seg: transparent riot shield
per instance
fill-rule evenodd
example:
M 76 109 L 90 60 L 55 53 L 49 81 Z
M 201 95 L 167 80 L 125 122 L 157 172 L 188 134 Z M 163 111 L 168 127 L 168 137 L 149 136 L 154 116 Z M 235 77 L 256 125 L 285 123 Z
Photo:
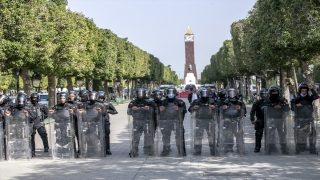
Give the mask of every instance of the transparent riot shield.
M 319 104 L 316 106 L 314 106 L 313 116 L 314 118 L 314 127 L 312 137 L 314 137 L 313 140 L 315 149 L 315 153 L 319 155 L 320 153 L 320 108 Z
M 204 156 L 216 155 L 217 147 L 217 139 L 218 135 L 217 134 L 218 130 L 217 117 L 217 112 L 218 114 L 217 108 L 213 109 L 209 109 L 209 105 L 204 105 L 197 108 L 199 109 L 194 109 L 191 118 L 191 153 L 194 155 L 206 155 Z
M 296 104 L 294 104 L 294 150 L 295 154 L 316 154 L 319 149 L 319 143 L 317 143 L 318 135 L 317 109 L 317 108 L 311 105 L 296 106 Z
M 130 107 L 128 110 L 128 114 L 130 114 L 128 117 L 128 124 L 130 139 L 131 144 L 130 145 L 130 150 L 131 148 L 130 154 L 129 152 L 130 157 L 140 157 L 153 156 L 155 155 L 154 144 L 154 112 L 153 108 L 149 107 L 149 111 L 143 107 L 138 107 L 138 109 L 133 111 Z M 143 152 L 138 150 L 142 150 L 143 148 Z
M 73 118 L 73 114 L 69 113 L 68 109 L 56 109 L 53 113 L 49 112 L 48 117 L 50 122 L 49 125 L 49 135 L 51 144 L 52 154 L 52 158 L 55 159 L 72 159 L 75 157 L 74 142 L 74 137 Z
M 244 110 L 243 108 L 237 109 L 237 106 L 233 105 L 229 105 L 227 109 L 223 109 L 223 105 L 220 109 L 220 118 L 219 129 L 220 137 L 218 146 L 217 151 L 218 149 L 218 155 L 223 156 L 235 155 L 238 156 L 244 156 L 244 137 L 243 139 L 244 131 L 243 123 L 244 119 Z
M 22 113 L 17 112 L 15 116 L 9 115 L 5 115 L 6 133 L 7 137 L 6 142 L 6 154 L 7 160 L 27 160 L 31 159 L 31 144 L 30 144 L 32 125 L 29 124 L 29 118 Z
M 100 109 L 99 112 L 96 108 L 92 108 L 90 109 L 86 109 L 86 111 L 78 111 L 78 124 L 79 140 L 80 154 L 80 158 L 98 158 L 105 157 L 106 152 L 105 151 L 105 139 L 104 122 L 102 118 L 102 113 Z
M 6 160 L 5 159 L 5 153 L 4 140 L 4 136 L 3 125 L 3 121 L 0 120 L 0 161 Z
M 265 153 L 266 155 L 275 154 L 293 154 L 293 146 L 292 148 L 294 138 L 293 137 L 292 133 L 293 129 L 293 125 L 292 120 L 288 115 L 289 115 L 289 111 L 288 107 L 284 106 L 283 107 L 278 109 L 274 108 L 274 106 L 266 106 L 264 107 L 265 127 L 264 129 L 265 133 Z
M 179 108 L 178 110 L 175 110 L 173 106 L 167 106 L 164 110 L 160 111 L 160 116 L 157 125 L 158 127 L 156 132 L 157 146 L 157 156 L 161 157 L 162 156 L 181 156 L 183 155 L 185 150 L 184 143 L 184 138 L 183 117 L 183 108 Z

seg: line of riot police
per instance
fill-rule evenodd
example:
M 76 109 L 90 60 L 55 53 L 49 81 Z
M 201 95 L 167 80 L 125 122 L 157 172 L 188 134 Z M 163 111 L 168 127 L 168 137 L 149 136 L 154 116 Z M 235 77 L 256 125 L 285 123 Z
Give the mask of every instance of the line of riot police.
M 281 88 L 277 85 L 273 85 L 267 90 L 263 88 L 261 89 L 260 94 L 261 99 L 254 102 L 250 114 L 250 119 L 256 131 L 255 134 L 255 147 L 254 152 L 256 153 L 260 152 L 263 133 L 265 134 L 265 154 L 275 154 L 279 153 L 284 154 L 299 154 L 302 152 L 309 150 L 311 154 L 317 154 L 319 151 L 319 121 L 317 109 L 314 105 L 314 100 L 318 100 L 318 95 L 311 84 L 303 83 L 299 85 L 297 96 L 291 100 L 291 109 L 294 113 L 293 119 L 290 115 L 290 108 L 287 100 L 281 96 Z M 309 142 L 309 149 L 308 146 L 308 140 Z
M 169 88 L 165 89 L 164 94 L 165 98 L 162 100 L 162 93 L 157 90 L 152 92 L 153 102 L 146 97 L 146 90 L 142 88 L 136 89 L 136 99 L 130 102 L 127 113 L 129 118 L 129 125 L 131 144 L 131 149 L 129 155 L 133 157 L 139 156 L 139 149 L 143 149 L 143 156 L 186 156 L 184 118 L 187 111 L 186 106 L 184 101 L 176 98 L 176 88 Z M 236 142 L 236 148 L 235 152 L 242 154 L 244 150 L 243 131 L 243 117 L 245 116 L 246 110 L 244 103 L 237 98 L 235 89 L 231 88 L 227 91 L 223 90 L 218 93 L 220 97 L 216 97 L 211 91 L 204 88 L 199 90 L 200 98 L 193 101 L 189 107 L 188 111 L 192 113 L 191 123 L 191 147 L 193 156 L 202 154 L 202 148 L 208 148 L 209 155 L 219 155 L 226 153 L 234 152 L 233 150 L 234 142 Z M 208 138 L 204 140 L 204 131 L 207 132 Z
M 105 94 L 102 90 L 98 92 L 83 90 L 78 93 L 80 98 L 77 102 L 77 96 L 74 91 L 66 92 L 61 92 L 57 94 L 57 103 L 50 111 L 46 105 L 39 105 L 39 94 L 33 92 L 29 98 L 30 102 L 27 101 L 27 95 L 24 93 L 19 93 L 16 99 L 16 104 L 12 103 L 7 95 L 0 95 L 0 102 L 1 117 L 0 121 L 0 160 L 29 159 L 36 156 L 35 139 L 36 132 L 38 132 L 42 140 L 45 153 L 49 153 L 52 158 L 57 159 L 71 159 L 77 157 L 83 158 L 92 157 L 102 157 L 112 154 L 110 150 L 110 119 L 109 114 L 117 114 L 116 110 L 112 104 L 105 101 Z

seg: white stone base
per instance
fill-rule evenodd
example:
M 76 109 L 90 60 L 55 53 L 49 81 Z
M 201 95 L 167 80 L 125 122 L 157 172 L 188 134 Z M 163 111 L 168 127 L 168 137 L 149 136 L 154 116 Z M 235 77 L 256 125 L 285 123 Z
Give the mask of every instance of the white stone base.
M 185 78 L 185 84 L 196 84 L 196 78 L 194 74 L 192 73 L 187 73 L 186 77 Z

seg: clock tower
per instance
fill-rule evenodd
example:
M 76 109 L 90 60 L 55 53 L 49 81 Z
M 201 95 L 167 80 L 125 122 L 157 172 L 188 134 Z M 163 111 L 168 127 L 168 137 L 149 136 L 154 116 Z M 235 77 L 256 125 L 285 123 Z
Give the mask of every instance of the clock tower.
M 185 54 L 186 62 L 185 66 L 184 73 L 185 84 L 196 84 L 198 83 L 197 79 L 197 75 L 195 62 L 194 53 L 194 35 L 191 30 L 189 26 L 188 28 L 185 34 L 184 33 L 185 49 Z

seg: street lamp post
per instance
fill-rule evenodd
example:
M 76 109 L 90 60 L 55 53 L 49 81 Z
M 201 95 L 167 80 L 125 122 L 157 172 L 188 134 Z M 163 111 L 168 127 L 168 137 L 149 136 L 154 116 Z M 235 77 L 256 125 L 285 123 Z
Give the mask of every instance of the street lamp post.
M 18 92 L 16 92 L 18 95 L 20 87 L 19 86 L 19 76 L 20 72 L 19 68 L 16 72 L 16 83 L 17 81 L 16 86 L 17 90 L 16 91 Z
M 40 74 L 36 73 L 33 74 L 31 80 L 32 78 L 32 85 L 35 89 L 36 87 L 36 92 L 39 93 L 41 84 L 42 76 Z
M 79 77 L 77 77 L 76 80 L 77 85 L 79 86 L 79 90 L 81 91 L 81 87 L 84 81 L 83 82 L 83 78 Z

